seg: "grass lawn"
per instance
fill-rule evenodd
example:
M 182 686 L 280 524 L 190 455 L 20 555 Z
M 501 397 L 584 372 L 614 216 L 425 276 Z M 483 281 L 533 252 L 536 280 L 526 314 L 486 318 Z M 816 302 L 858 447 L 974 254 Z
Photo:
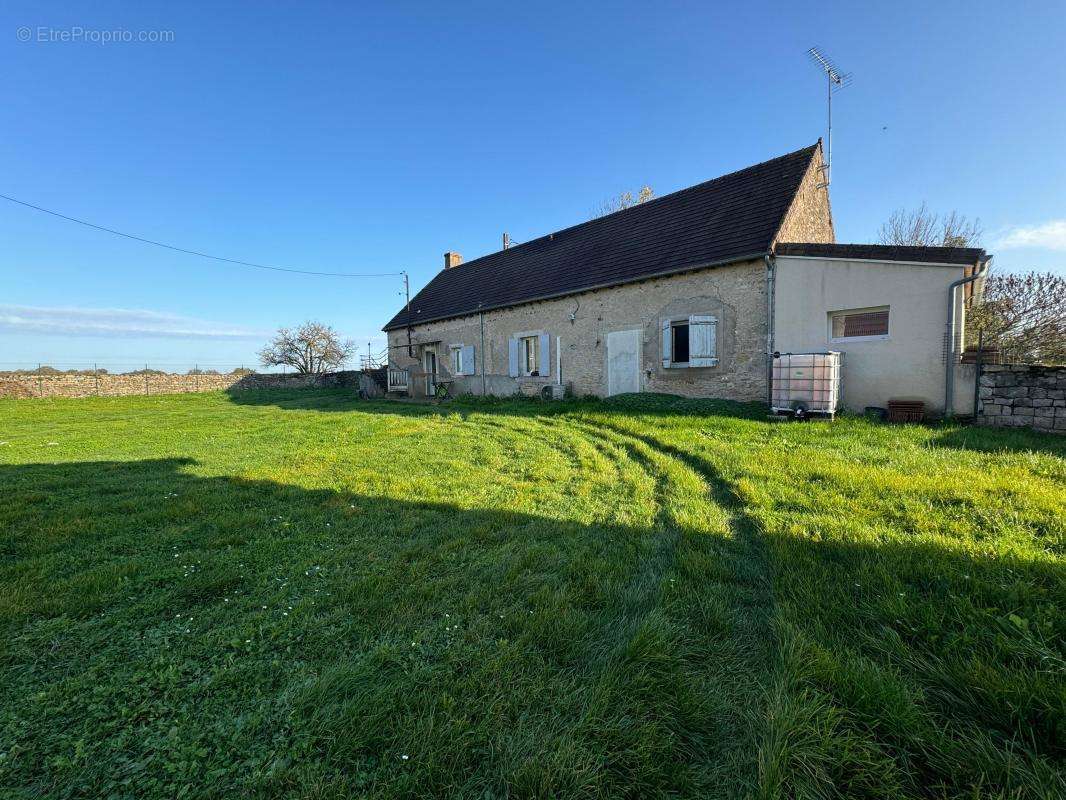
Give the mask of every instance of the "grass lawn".
M 309 392 L 0 402 L 0 797 L 174 798 L 527 797 L 945 797 L 1060 798 L 1066 795 L 1066 440 L 1013 431 L 879 425 L 856 419 L 796 424 L 766 422 L 757 407 L 652 398 L 606 402 L 416 405 L 355 401 L 341 392 Z

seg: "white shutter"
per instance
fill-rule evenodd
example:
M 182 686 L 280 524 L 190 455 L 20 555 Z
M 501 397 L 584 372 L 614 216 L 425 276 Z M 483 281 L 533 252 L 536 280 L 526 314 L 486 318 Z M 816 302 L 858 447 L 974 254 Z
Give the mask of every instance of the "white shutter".
M 552 372 L 550 358 L 550 338 L 548 334 L 544 333 L 539 335 L 539 346 L 537 367 L 539 376 L 543 376 L 550 377 Z
M 690 351 L 689 362 L 689 367 L 709 367 L 718 365 L 717 350 L 717 339 L 716 334 L 717 320 L 714 316 L 700 315 L 691 315 L 689 319 L 689 347 Z
M 513 337 L 508 340 L 508 357 L 509 370 L 508 374 L 512 377 L 518 377 L 520 374 L 519 363 L 520 365 L 519 350 L 520 341 Z
M 461 373 L 464 375 L 472 375 L 476 374 L 476 368 L 474 358 L 474 345 L 464 345 L 460 352 L 460 361 Z
M 662 340 L 661 344 L 662 362 L 662 368 L 668 368 L 671 366 L 672 354 L 671 331 L 671 324 L 670 320 L 663 320 L 661 326 L 661 334 Z

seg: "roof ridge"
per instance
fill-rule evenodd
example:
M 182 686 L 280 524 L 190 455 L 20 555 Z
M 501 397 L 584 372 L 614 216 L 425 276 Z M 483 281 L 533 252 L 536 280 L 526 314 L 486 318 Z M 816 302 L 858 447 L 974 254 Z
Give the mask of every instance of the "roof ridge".
M 807 151 L 814 151 L 821 145 L 821 138 L 815 144 L 804 147 L 706 180 L 651 199 L 647 201 L 556 230 L 501 250 L 495 250 L 450 268 L 452 270 L 459 270 L 476 264 L 482 260 L 506 251 L 515 251 L 546 239 L 550 239 L 556 235 L 612 218 L 624 213 L 640 209 L 645 209 L 682 193 L 704 188 L 710 184 L 736 176 L 742 173 L 758 169 L 774 162 L 789 159 Z
M 503 250 L 497 250 L 448 269 L 438 271 L 385 326 L 384 330 L 472 313 L 477 308 L 498 308 L 676 273 L 760 257 L 768 252 L 821 145 L 817 143 L 689 186 L 638 205 L 572 225 Z

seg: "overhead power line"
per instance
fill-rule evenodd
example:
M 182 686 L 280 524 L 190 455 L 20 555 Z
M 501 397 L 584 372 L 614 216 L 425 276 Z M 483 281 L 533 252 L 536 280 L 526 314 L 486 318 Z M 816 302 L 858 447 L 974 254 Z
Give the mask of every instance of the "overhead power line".
M 153 240 L 127 233 L 79 219 L 5 195 L 0 194 L 0 198 L 25 207 L 42 212 L 61 219 L 132 240 L 177 252 L 225 263 L 260 269 L 282 272 L 321 276 L 361 278 L 392 277 L 404 275 L 403 271 L 372 273 L 347 273 L 314 271 L 268 265 L 222 257 Z

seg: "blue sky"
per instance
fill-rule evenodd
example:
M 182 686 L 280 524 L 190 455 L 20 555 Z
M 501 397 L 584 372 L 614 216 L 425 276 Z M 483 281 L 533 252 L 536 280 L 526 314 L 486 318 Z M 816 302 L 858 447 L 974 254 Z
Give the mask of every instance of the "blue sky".
M 0 192 L 105 226 L 231 258 L 321 271 L 390 272 L 408 268 L 415 291 L 441 269 L 444 250 L 457 249 L 468 259 L 496 250 L 505 229 L 518 242 L 584 220 L 605 197 L 649 183 L 660 195 L 813 143 L 825 130 L 824 84 L 804 53 L 818 43 L 854 76 L 854 84 L 836 97 L 832 198 L 838 241 L 875 241 L 879 225 L 895 208 L 921 205 L 980 218 L 999 269 L 1066 269 L 1066 58 L 1066 18 L 1061 3 L 945 3 L 843 4 L 750 4 L 726 9 L 705 3 L 559 4 L 389 4 L 361 9 L 345 3 L 257 4 L 5 3 L 0 18 L 5 96 L 0 108 Z M 0 200 L 0 369 L 14 362 L 189 365 L 251 363 L 267 331 L 313 317 L 380 349 L 380 327 L 401 302 L 399 279 L 317 278 L 228 266 L 116 238 Z M 99 41 L 105 31 L 167 31 L 171 42 Z

